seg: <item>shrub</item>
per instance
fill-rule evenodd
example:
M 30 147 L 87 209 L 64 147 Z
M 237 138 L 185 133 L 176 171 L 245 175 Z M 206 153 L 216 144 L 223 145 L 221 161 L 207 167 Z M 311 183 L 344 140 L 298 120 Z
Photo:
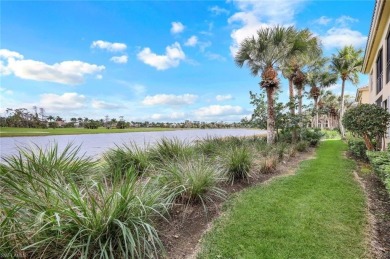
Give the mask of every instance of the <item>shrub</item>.
M 366 146 L 368 150 L 374 150 L 380 148 L 375 146 L 373 142 L 386 134 L 387 128 L 390 122 L 390 115 L 387 110 L 375 104 L 362 104 L 350 109 L 345 112 L 342 122 L 346 129 L 350 131 L 360 137 L 364 139 Z
M 271 155 L 264 157 L 260 165 L 260 172 L 264 174 L 270 174 L 275 172 L 278 162 L 278 156 L 274 155 Z
M 252 163 L 252 157 L 250 153 L 246 147 L 232 147 L 231 149 L 224 153 L 221 159 L 221 165 L 227 176 L 230 182 L 234 183 L 234 181 L 239 180 L 246 179 L 249 177 L 249 173 Z
M 164 212 L 171 201 L 164 199 L 166 188 L 157 188 L 149 181 L 139 182 L 135 171 L 130 169 L 124 174 L 120 172 L 115 172 L 108 177 L 92 182 L 76 182 L 73 177 L 68 177 L 68 172 L 63 172 L 59 170 L 52 170 L 47 174 L 45 165 L 41 168 L 24 167 L 20 170 L 11 165 L 17 164 L 29 158 L 27 153 L 23 152 L 19 156 L 9 157 L 1 168 L 0 182 L 4 184 L 0 197 L 0 252 L 13 256 L 31 258 L 69 258 L 73 257 L 88 258 L 143 258 L 153 256 L 157 257 L 158 251 L 162 249 L 162 245 L 156 230 L 153 225 L 152 219 Z M 56 159 L 49 153 L 44 160 L 57 160 L 68 153 L 60 153 Z M 99 167 L 95 166 L 89 169 L 97 171 Z M 40 154 L 42 160 L 44 155 Z
M 301 140 L 307 141 L 308 142 L 310 146 L 314 147 L 318 145 L 319 142 L 324 135 L 319 129 L 310 130 L 308 129 L 303 129 L 301 132 Z
M 363 160 L 367 160 L 368 158 L 366 154 L 367 149 L 366 145 L 364 141 L 360 139 L 350 139 L 347 141 L 349 154 L 353 156 L 354 158 Z
M 299 141 L 296 145 L 295 143 L 295 147 L 298 152 L 303 152 L 307 151 L 307 149 L 309 145 L 307 141 Z
M 340 132 L 337 130 L 323 130 L 324 135 L 323 138 L 326 139 L 340 139 L 341 137 Z
M 108 151 L 103 155 L 103 159 L 107 166 L 107 170 L 110 172 L 116 171 L 118 170 L 124 173 L 130 169 L 131 167 L 135 169 L 139 176 L 146 171 L 150 164 L 150 159 L 147 151 L 143 150 L 134 144 L 131 144 L 131 146 L 124 146 L 115 148 Z
M 390 195 L 390 151 L 382 152 L 367 151 L 367 156 L 369 159 L 370 163 L 371 163 L 376 174 L 378 175 L 385 185 Z
M 156 173 L 159 185 L 163 188 L 165 187 L 171 190 L 170 194 L 173 199 L 177 201 L 193 203 L 200 202 L 204 203 L 208 201 L 212 201 L 214 196 L 221 198 L 225 198 L 225 192 L 217 186 L 220 182 L 224 181 L 222 174 L 217 168 L 209 163 L 202 157 L 202 158 L 195 160 L 183 160 L 178 162 L 167 164 Z

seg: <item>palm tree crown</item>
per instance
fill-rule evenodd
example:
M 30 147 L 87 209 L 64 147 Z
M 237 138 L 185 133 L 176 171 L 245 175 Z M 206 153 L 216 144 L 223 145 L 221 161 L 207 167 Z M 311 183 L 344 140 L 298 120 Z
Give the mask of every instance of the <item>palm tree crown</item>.
M 301 53 L 303 53 L 309 49 L 308 39 L 312 40 L 308 30 L 297 32 L 293 26 L 287 27 L 278 26 L 271 28 L 265 28 L 258 30 L 256 36 L 248 37 L 241 43 L 238 51 L 235 56 L 235 61 L 238 66 L 241 67 L 245 64 L 248 66 L 253 76 L 261 76 L 260 86 L 266 89 L 268 102 L 267 139 L 268 144 L 273 144 L 275 135 L 274 130 L 275 122 L 274 117 L 273 102 L 275 89 L 279 86 L 279 81 L 277 77 L 277 70 L 288 60 L 298 56 Z
M 345 81 L 348 80 L 352 82 L 355 85 L 359 83 L 359 73 L 361 69 L 363 62 L 363 58 L 361 55 L 363 51 L 360 49 L 356 50 L 353 46 L 347 46 L 340 50 L 339 50 L 337 54 L 333 54 L 332 59 L 332 70 L 340 77 L 342 81 L 342 85 L 340 105 L 340 120 L 339 124 L 342 136 L 345 137 L 345 131 L 343 126 L 341 122 L 344 114 L 344 97 Z

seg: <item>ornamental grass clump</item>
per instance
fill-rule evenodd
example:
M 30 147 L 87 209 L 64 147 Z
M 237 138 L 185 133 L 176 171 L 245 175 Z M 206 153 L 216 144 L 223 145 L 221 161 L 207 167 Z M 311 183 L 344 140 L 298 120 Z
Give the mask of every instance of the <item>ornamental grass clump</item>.
M 119 146 L 106 152 L 103 156 L 103 161 L 104 161 L 108 171 L 112 172 L 118 170 L 122 172 L 126 172 L 129 168 L 133 167 L 137 171 L 138 175 L 142 175 L 148 168 L 150 164 L 150 158 L 148 152 L 140 148 L 135 144 L 131 144 L 130 146 L 126 145 L 119 147 Z
M 45 149 L 35 145 L 31 147 L 20 148 L 17 155 L 7 157 L 3 157 L 3 165 L 8 171 L 12 171 L 15 174 L 24 176 L 27 174 L 37 174 L 49 177 L 58 173 L 78 181 L 82 180 L 95 173 L 93 168 L 97 163 L 90 158 L 80 154 L 80 146 L 73 146 L 69 144 L 61 151 L 56 142 L 51 146 Z
M 270 174 L 275 172 L 279 159 L 278 155 L 272 154 L 269 155 L 263 158 L 260 164 L 260 173 L 265 174 Z
M 219 138 L 207 137 L 197 142 L 196 141 L 195 149 L 202 154 L 208 157 L 212 157 L 216 155 L 217 155 L 220 150 L 222 145 L 223 145 L 223 140 Z
M 188 158 L 194 155 L 194 147 L 187 142 L 180 140 L 177 138 L 170 139 L 166 138 L 163 138 L 157 142 L 149 151 L 149 155 L 151 160 L 155 162 L 162 163 L 171 163 L 172 161 L 176 161 L 184 158 Z
M 226 174 L 228 179 L 232 184 L 236 181 L 248 179 L 253 160 L 251 154 L 247 148 L 243 146 L 241 147 L 233 147 L 227 150 L 221 157 L 220 162 L 222 169 Z
M 156 173 L 157 180 L 160 186 L 171 190 L 170 196 L 177 202 L 184 203 L 196 203 L 200 202 L 204 204 L 207 202 L 211 202 L 216 198 L 225 198 L 225 191 L 218 187 L 219 184 L 225 180 L 221 172 L 217 168 L 207 161 L 203 156 L 197 159 L 191 159 L 178 161 L 174 163 L 167 164 Z
M 11 257 L 42 258 L 138 258 L 156 257 L 163 247 L 152 220 L 162 215 L 171 201 L 166 199 L 165 188 L 158 188 L 149 181 L 139 181 L 135 169 L 131 168 L 125 172 L 115 171 L 107 177 L 100 174 L 103 178 L 87 181 L 79 181 L 73 177 L 69 177 L 73 172 L 57 170 L 52 170 L 48 173 L 42 173 L 48 169 L 43 166 L 41 171 L 38 166 L 32 167 L 15 168 L 14 164 L 19 164 L 28 159 L 30 155 L 25 152 L 18 155 L 6 158 L 6 163 L 1 166 L 0 182 L 2 182 L 0 198 L 0 254 Z M 48 153 L 45 161 L 49 164 L 63 156 L 72 156 L 73 153 L 58 153 L 56 157 L 53 153 Z M 83 173 L 80 167 L 72 166 L 74 172 Z M 90 165 L 90 170 L 96 171 L 101 170 L 98 166 Z

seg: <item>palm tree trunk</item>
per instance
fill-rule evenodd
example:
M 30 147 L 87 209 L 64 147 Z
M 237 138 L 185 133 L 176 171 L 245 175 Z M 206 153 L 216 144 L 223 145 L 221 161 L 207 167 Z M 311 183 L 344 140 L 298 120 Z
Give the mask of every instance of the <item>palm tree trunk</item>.
M 345 131 L 344 127 L 342 123 L 342 121 L 344 114 L 344 93 L 345 83 L 345 79 L 342 79 L 342 84 L 341 95 L 340 112 L 339 125 L 341 133 L 342 138 L 344 139 L 345 137 Z
M 298 113 L 301 117 L 302 113 L 302 87 L 298 87 L 298 97 L 299 101 L 298 106 Z
M 289 94 L 290 108 L 290 112 L 293 118 L 295 115 L 295 106 L 294 89 L 293 80 L 291 76 L 290 76 L 288 80 L 289 80 Z M 292 143 L 296 143 L 297 141 L 298 136 L 297 135 L 297 131 L 295 127 L 294 128 L 292 131 Z
M 318 115 L 319 117 L 318 110 L 318 98 L 316 95 L 314 98 L 315 111 L 316 111 L 314 127 L 317 128 L 318 128 Z
M 272 145 L 275 141 L 275 124 L 274 105 L 274 94 L 275 88 L 273 87 L 267 87 L 266 89 L 268 105 L 267 110 L 268 115 L 267 122 L 267 143 L 268 145 Z

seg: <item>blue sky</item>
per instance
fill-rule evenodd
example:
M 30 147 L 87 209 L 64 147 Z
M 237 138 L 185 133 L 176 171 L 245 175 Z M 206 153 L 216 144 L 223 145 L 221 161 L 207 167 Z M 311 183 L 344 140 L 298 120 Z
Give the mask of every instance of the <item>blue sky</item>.
M 104 118 L 107 114 L 111 119 L 123 116 L 126 121 L 182 121 L 186 120 L 217 121 L 237 121 L 251 114 L 252 107 L 249 103 L 249 91 L 260 92 L 259 78 L 251 76 L 248 68 L 237 68 L 232 57 L 240 41 L 246 37 L 254 34 L 258 28 L 277 25 L 293 25 L 300 29 L 308 28 L 321 39 L 325 56 L 330 56 L 343 46 L 351 44 L 364 50 L 368 34 L 375 1 L 319 1 L 288 1 L 283 0 L 261 1 L 47 1 L 0 1 L 1 20 L 0 45 L 0 112 L 4 117 L 6 108 L 22 108 L 43 107 L 47 115 L 60 116 L 68 120 L 72 117 Z M 282 80 L 280 99 L 284 101 L 287 97 L 287 82 Z M 356 86 L 347 84 L 346 93 L 355 94 Z M 362 74 L 359 86 L 367 85 L 368 77 Z M 336 93 L 340 93 L 341 82 L 330 88 Z

